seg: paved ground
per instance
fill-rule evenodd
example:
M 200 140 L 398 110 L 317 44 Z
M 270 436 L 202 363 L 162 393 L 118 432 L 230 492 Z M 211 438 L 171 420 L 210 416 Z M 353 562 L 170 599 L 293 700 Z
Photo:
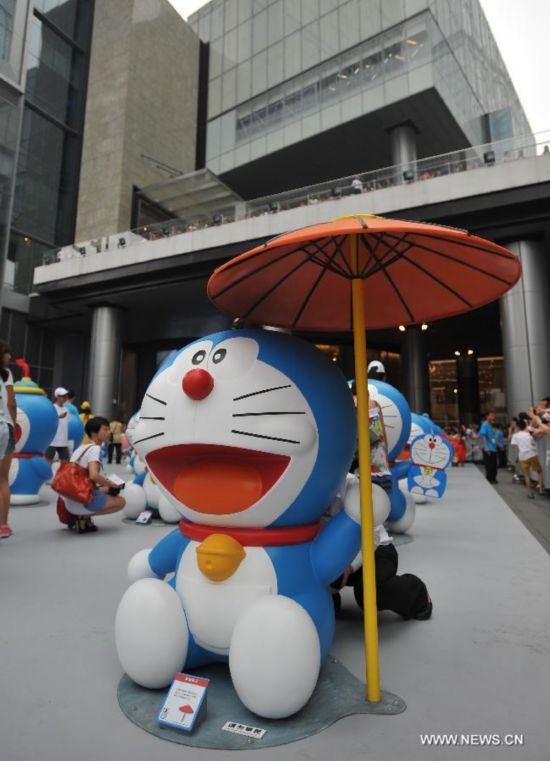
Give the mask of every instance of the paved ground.
M 523 482 L 514 481 L 511 472 L 499 468 L 498 475 L 498 483 L 493 487 L 519 519 L 546 550 L 550 554 L 550 491 L 546 490 L 545 495 L 541 498 L 537 493 L 534 500 L 528 499 L 526 488 Z M 479 466 L 480 472 L 484 474 L 484 469 Z
M 419 506 L 412 531 L 414 541 L 399 548 L 402 571 L 414 571 L 426 580 L 434 601 L 434 615 L 429 622 L 403 622 L 387 612 L 379 617 L 382 686 L 407 700 L 407 710 L 397 717 L 353 716 L 342 720 L 318 735 L 290 745 L 261 751 L 261 759 L 375 761 L 444 761 L 461 757 L 479 760 L 503 758 L 519 761 L 547 761 L 549 757 L 550 651 L 549 556 L 473 465 L 450 472 L 448 493 L 443 503 Z M 104 518 L 99 533 L 77 536 L 57 525 L 51 496 L 45 491 L 49 504 L 12 510 L 13 537 L 0 542 L 0 760 L 7 761 L 110 761 L 122 757 L 137 761 L 161 761 L 252 758 L 251 753 L 198 751 L 158 740 L 131 724 L 117 708 L 116 687 L 122 673 L 114 651 L 113 624 L 116 607 L 126 587 L 126 563 L 134 552 L 159 540 L 167 529 L 124 524 L 118 514 Z M 363 676 L 362 620 L 349 592 L 345 591 L 343 616 L 338 623 L 333 652 L 356 676 Z M 420 733 L 463 733 L 475 747 L 424 747 Z M 479 734 L 523 734 L 524 745 L 511 747 L 480 746 Z

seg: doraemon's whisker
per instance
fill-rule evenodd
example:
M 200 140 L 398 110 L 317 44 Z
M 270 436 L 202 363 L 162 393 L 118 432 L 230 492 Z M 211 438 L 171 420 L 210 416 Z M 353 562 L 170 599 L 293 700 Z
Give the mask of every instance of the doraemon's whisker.
M 155 401 L 164 405 L 168 404 L 167 403 L 166 401 L 159 399 L 155 397 L 148 393 L 144 394 L 151 399 Z
M 134 446 L 144 441 L 158 437 L 164 435 L 164 431 L 156 434 L 145 437 L 133 442 L 133 446 Z
M 278 437 L 263 435 L 250 432 L 235 430 L 230 431 L 235 434 L 248 436 L 258 438 L 282 442 L 295 444 L 299 445 L 300 443 L 299 441 Z
M 161 421 L 165 420 L 165 417 L 158 417 L 144 416 L 140 416 L 140 420 L 161 420 Z
M 291 388 L 290 384 L 269 388 L 253 392 L 234 398 L 233 401 L 238 401 L 249 397 L 274 391 L 287 388 Z
M 235 413 L 231 416 L 235 417 L 261 416 L 280 415 L 306 415 L 305 411 L 266 411 L 264 412 L 257 412 Z

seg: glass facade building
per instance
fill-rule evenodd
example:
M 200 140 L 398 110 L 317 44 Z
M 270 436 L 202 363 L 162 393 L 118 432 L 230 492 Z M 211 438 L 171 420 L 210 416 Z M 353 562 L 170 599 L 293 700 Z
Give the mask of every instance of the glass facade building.
M 25 101 L 5 283 L 19 293 L 30 293 L 34 266 L 41 263 L 43 252 L 53 246 L 73 242 L 78 188 L 93 4 L 92 0 L 36 0 L 29 30 L 28 50 L 25 61 L 26 71 Z
M 420 144 L 420 155 L 431 155 L 504 137 L 529 133 L 529 127 L 478 0 L 351 0 L 213 0 L 188 19 L 197 33 L 210 47 L 207 150 L 207 168 L 229 180 L 235 170 L 284 149 L 300 145 L 332 129 L 363 120 L 353 137 L 373 145 L 371 154 L 358 152 L 354 171 L 364 171 L 392 163 L 390 149 L 380 151 L 377 132 L 388 130 L 401 119 L 399 104 L 417 105 L 426 122 L 415 125 L 426 141 L 426 153 Z M 429 93 L 434 104 L 420 105 L 420 95 Z M 437 124 L 428 124 L 427 107 Z M 441 131 L 450 133 L 445 143 Z

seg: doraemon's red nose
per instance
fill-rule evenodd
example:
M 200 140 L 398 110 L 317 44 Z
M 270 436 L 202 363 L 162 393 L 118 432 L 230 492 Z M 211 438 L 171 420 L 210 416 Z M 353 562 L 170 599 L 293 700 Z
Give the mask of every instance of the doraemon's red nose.
M 429 445 L 428 445 L 430 449 L 436 448 L 435 447 L 435 443 L 431 442 L 433 443 L 429 443 Z
M 182 387 L 185 394 L 192 399 L 198 401 L 207 397 L 213 389 L 214 384 L 214 380 L 211 374 L 207 371 L 203 369 L 193 369 L 186 373 L 182 380 Z

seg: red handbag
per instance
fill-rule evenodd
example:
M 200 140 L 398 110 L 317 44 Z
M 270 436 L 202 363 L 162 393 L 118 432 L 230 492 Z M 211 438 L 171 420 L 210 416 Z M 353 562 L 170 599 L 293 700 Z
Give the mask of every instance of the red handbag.
M 54 491 L 62 496 L 80 503 L 85 504 L 89 503 L 93 499 L 94 493 L 94 486 L 88 474 L 88 469 L 78 464 L 78 461 L 90 447 L 87 447 L 75 462 L 62 462 L 59 467 L 50 485 Z

